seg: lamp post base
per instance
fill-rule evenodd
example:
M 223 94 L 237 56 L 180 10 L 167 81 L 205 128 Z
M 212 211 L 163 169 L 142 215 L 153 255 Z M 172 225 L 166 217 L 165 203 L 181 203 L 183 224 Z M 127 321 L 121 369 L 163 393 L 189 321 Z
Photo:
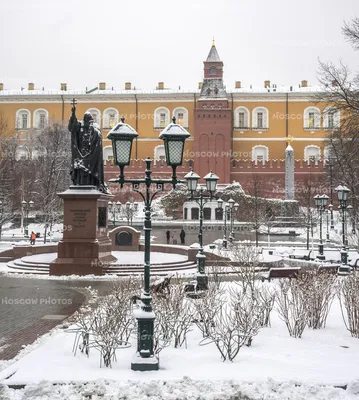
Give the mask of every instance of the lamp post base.
M 158 370 L 159 368 L 159 361 L 157 357 L 153 356 L 145 358 L 140 356 L 139 353 L 136 353 L 133 358 L 131 364 L 131 369 L 134 371 L 151 371 Z
M 198 274 L 197 277 L 197 286 L 196 290 L 199 291 L 208 290 L 208 276 L 204 274 Z

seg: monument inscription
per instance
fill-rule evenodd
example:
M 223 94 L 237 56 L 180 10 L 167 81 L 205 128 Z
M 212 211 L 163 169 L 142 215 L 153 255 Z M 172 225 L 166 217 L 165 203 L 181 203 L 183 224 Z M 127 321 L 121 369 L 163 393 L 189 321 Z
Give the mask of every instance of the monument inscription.
M 89 209 L 70 209 L 70 213 L 71 211 L 73 214 L 73 218 L 72 220 L 74 228 L 86 228 L 87 220 L 88 220 L 88 216 L 91 210 Z

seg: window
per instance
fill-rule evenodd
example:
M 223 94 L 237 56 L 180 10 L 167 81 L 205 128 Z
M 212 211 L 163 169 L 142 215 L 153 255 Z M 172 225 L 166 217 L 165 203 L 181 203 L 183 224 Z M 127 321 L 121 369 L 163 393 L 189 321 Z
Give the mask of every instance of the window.
M 245 116 L 244 112 L 240 112 L 238 115 L 239 119 L 239 123 L 238 124 L 239 128 L 244 128 L 245 126 L 244 121 L 245 123 Z
M 209 74 L 212 75 L 216 75 L 216 67 L 215 66 L 211 66 L 209 69 Z
M 115 126 L 116 122 L 115 123 L 116 119 L 115 113 L 110 113 L 109 116 L 109 128 L 111 128 L 111 129 Z
M 268 111 L 266 108 L 262 107 L 258 107 L 253 110 L 253 114 L 252 129 L 258 130 L 267 129 L 269 128 L 268 121 Z
M 164 129 L 170 122 L 170 110 L 164 107 L 158 107 L 154 112 L 154 128 L 157 129 Z
M 215 213 L 215 219 L 218 220 L 223 220 L 223 208 L 216 208 Z
M 257 128 L 263 128 L 263 112 L 258 112 L 257 115 Z
M 338 109 L 332 107 L 323 111 L 323 127 L 326 129 L 332 130 L 338 128 L 340 125 L 340 113 Z
M 106 161 L 113 161 L 114 157 L 113 156 L 113 150 L 112 146 L 105 146 L 103 149 L 103 160 Z
M 186 108 L 180 107 L 179 108 L 175 108 L 173 111 L 173 115 L 176 119 L 176 123 L 186 128 L 188 128 L 188 112 Z
M 166 126 L 166 115 L 165 113 L 161 113 L 160 116 L 160 126 L 161 128 L 165 128 Z
M 304 150 L 304 159 L 307 161 L 317 161 L 320 159 L 321 155 L 320 149 L 318 146 L 312 145 L 308 145 L 310 146 L 306 146 Z
M 204 220 L 211 220 L 211 208 L 206 207 L 206 208 L 203 209 L 203 216 Z
M 158 161 L 163 162 L 166 160 L 165 154 L 165 150 L 164 145 L 158 145 L 160 146 L 156 146 L 154 150 L 154 163 L 155 165 Z
M 184 118 L 183 113 L 178 113 L 177 125 L 178 124 L 180 125 L 183 126 Z
M 252 161 L 253 161 L 257 164 L 258 162 L 262 162 L 263 163 L 269 160 L 269 154 L 268 147 L 261 145 L 259 146 L 254 146 L 252 149 Z
M 184 219 L 187 220 L 188 218 L 188 209 L 186 208 L 184 208 Z
M 250 114 L 248 109 L 244 107 L 240 107 L 236 108 L 234 112 L 234 128 L 244 129 L 248 129 L 250 125 L 249 121 L 250 119 Z
M 39 127 L 41 129 L 45 128 L 46 124 L 46 115 L 44 114 L 40 114 L 40 118 Z
M 191 208 L 191 219 L 194 220 L 198 220 L 199 218 L 199 209 L 197 208 Z
M 321 122 L 320 121 L 321 117 L 321 113 L 319 109 L 315 107 L 309 107 L 304 110 L 304 129 L 312 130 L 316 129 L 320 129 Z
M 110 109 L 106 109 L 103 114 L 103 128 L 107 129 L 111 129 L 117 125 L 119 118 L 119 114 L 117 110 L 113 108 L 108 108 Z M 89 110 L 91 113 L 94 118 L 92 111 L 92 110 Z
M 27 129 L 28 125 L 28 115 L 27 113 L 23 113 L 22 115 L 21 113 L 21 129 Z

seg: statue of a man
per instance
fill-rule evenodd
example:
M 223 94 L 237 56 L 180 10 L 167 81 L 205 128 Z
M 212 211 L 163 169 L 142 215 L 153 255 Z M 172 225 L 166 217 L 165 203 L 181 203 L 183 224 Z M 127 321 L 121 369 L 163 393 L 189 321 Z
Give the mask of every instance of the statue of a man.
M 92 185 L 97 187 L 101 191 L 107 193 L 107 187 L 104 181 L 103 159 L 102 140 L 101 132 L 99 126 L 94 121 L 92 116 L 89 112 L 85 112 L 83 121 L 78 121 L 75 113 L 76 111 L 75 103 L 73 103 L 72 112 L 69 122 L 68 128 L 71 133 L 72 165 L 71 172 L 71 179 L 74 185 Z

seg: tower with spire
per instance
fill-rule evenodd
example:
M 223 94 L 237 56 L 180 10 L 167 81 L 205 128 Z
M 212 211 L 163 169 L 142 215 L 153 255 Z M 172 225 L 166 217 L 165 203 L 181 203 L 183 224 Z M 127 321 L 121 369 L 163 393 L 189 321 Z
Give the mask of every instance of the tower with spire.
M 223 63 L 220 58 L 213 40 L 207 59 L 204 62 L 204 74 L 201 91 L 196 101 L 194 113 L 194 130 L 193 134 L 194 138 L 194 169 L 198 172 L 200 176 L 204 176 L 211 170 L 217 174 L 220 178 L 219 183 L 226 183 L 230 182 L 230 162 L 232 154 L 232 114 L 227 95 L 224 87 L 223 78 Z

